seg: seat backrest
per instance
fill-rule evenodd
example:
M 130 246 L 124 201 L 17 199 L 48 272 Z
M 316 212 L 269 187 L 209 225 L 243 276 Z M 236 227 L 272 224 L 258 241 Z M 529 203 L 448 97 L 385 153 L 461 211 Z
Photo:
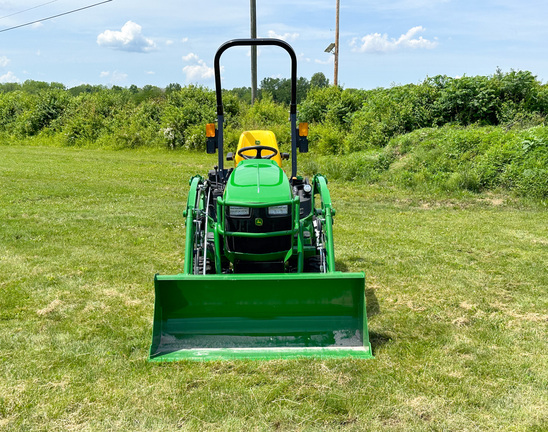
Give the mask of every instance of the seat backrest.
M 267 130 L 254 130 L 250 131 L 246 131 L 241 134 L 234 159 L 236 167 L 243 158 L 238 155 L 238 151 L 243 148 L 260 145 L 271 147 L 277 149 L 277 154 L 272 158 L 281 168 L 282 162 L 281 155 L 278 147 L 276 138 L 274 132 Z M 244 151 L 243 153 L 252 157 L 256 155 L 256 150 L 250 150 L 248 151 Z M 270 155 L 274 152 L 262 151 L 262 155 L 266 156 Z

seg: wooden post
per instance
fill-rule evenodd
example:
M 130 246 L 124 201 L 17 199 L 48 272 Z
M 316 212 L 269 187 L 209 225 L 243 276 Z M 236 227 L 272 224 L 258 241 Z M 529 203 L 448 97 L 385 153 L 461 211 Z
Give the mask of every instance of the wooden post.
M 340 4 L 340 0 L 336 0 L 336 22 L 335 41 L 334 64 L 334 86 L 338 86 L 338 71 L 339 49 L 339 16 Z
M 253 105 L 257 97 L 257 46 L 251 46 L 251 104 Z M 257 38 L 256 9 L 256 0 L 250 0 L 251 29 L 251 38 Z

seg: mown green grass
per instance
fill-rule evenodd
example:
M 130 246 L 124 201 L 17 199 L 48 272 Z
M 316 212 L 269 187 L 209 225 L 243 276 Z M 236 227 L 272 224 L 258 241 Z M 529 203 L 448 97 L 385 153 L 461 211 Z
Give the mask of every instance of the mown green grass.
M 366 271 L 369 325 L 375 357 L 374 361 L 318 360 L 148 364 L 147 359 L 153 313 L 153 274 L 171 274 L 181 271 L 184 236 L 182 213 L 190 175 L 206 172 L 215 162 L 215 157 L 183 152 L 119 152 L 33 147 L 0 147 L 0 430 L 349 430 L 497 430 L 540 431 L 548 429 L 548 214 L 545 207 L 501 196 L 471 194 L 460 198 L 406 192 L 353 182 L 329 182 L 337 212 L 335 233 L 338 269 Z

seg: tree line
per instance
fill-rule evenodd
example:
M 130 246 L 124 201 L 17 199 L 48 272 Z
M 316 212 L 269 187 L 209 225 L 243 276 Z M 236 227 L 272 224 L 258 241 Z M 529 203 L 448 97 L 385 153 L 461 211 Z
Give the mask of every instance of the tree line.
M 416 151 L 436 162 L 436 177 L 445 177 L 437 171 L 443 165 L 459 169 L 449 158 L 463 158 L 462 166 L 466 165 L 468 186 L 462 186 L 472 190 L 502 186 L 512 189 L 517 184 L 516 175 L 525 175 L 538 184 L 536 195 L 544 196 L 548 190 L 548 149 L 544 133 L 517 138 L 516 131 L 544 128 L 548 107 L 548 87 L 527 71 L 497 71 L 492 75 L 455 78 L 441 75 L 427 78 L 420 83 L 365 90 L 335 87 L 319 72 L 309 80 L 301 77 L 298 83 L 298 118 L 311 124 L 309 137 L 311 153 L 318 155 L 350 155 L 351 160 L 374 161 L 373 169 L 365 162 L 360 166 L 370 174 L 379 170 L 388 170 L 393 162 L 413 152 L 414 157 L 405 159 L 410 170 L 409 159 L 416 160 L 415 171 L 426 163 Z M 111 87 L 86 85 L 68 88 L 59 83 L 27 82 L 0 84 L 0 140 L 4 143 L 31 141 L 53 145 L 106 147 L 111 148 L 162 147 L 174 149 L 205 149 L 204 124 L 216 120 L 214 91 L 201 86 L 172 84 L 164 88 L 149 86 Z M 260 128 L 272 129 L 283 146 L 288 146 L 290 134 L 288 121 L 289 79 L 267 78 L 261 82 L 258 100 L 252 106 L 250 88 L 246 87 L 224 90 L 226 146 L 235 149 L 241 131 Z M 490 151 L 489 139 L 498 152 L 493 150 L 490 181 L 480 179 L 476 158 Z M 436 159 L 431 156 L 452 147 L 445 141 L 469 139 L 473 141 L 456 147 L 467 151 L 446 150 Z M 461 128 L 487 128 L 498 128 L 494 135 L 463 132 L 455 132 Z M 350 163 L 352 176 L 365 176 Z M 435 136 L 437 140 L 422 140 L 422 135 Z M 351 154 L 375 154 L 362 159 Z M 505 171 L 512 164 L 513 175 Z M 508 149 L 509 141 L 515 144 L 513 150 Z M 523 162 L 518 168 L 515 163 L 516 159 Z

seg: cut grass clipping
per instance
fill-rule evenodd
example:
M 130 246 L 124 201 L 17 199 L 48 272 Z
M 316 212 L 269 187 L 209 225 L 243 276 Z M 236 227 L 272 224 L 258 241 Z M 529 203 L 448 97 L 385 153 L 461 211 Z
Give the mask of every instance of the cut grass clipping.
M 147 363 L 153 312 L 153 274 L 174 274 L 181 270 L 184 235 L 182 213 L 190 175 L 203 174 L 215 163 L 215 157 L 181 152 L 119 152 L 31 147 L 0 147 L 0 430 L 190 430 L 496 430 L 539 431 L 548 429 L 548 214 L 544 208 L 499 196 L 473 195 L 459 199 L 417 195 L 353 182 L 331 181 L 330 187 L 337 214 L 334 230 L 337 266 L 342 271 L 366 271 L 369 324 L 375 359 L 366 361 L 331 360 L 251 361 L 155 364 Z

